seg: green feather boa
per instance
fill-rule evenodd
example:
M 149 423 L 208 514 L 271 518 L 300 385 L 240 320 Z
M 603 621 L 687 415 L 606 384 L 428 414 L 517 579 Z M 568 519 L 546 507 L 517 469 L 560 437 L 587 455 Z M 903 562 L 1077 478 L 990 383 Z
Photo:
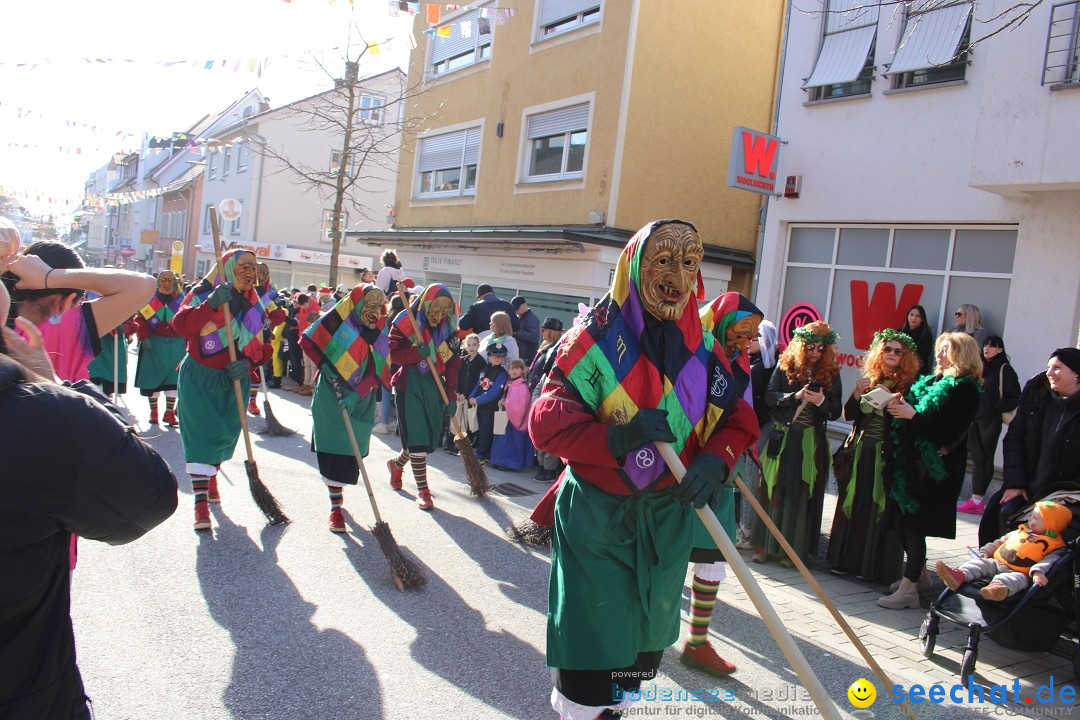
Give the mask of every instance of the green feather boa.
M 925 376 L 913 385 L 906 398 L 918 414 L 937 412 L 942 408 L 954 389 L 962 382 L 971 381 L 969 377 L 959 378 L 951 376 Z M 891 428 L 894 452 L 893 486 L 890 494 L 903 513 L 908 515 L 915 514 L 919 509 L 919 503 L 910 494 L 906 477 L 900 460 L 903 453 L 899 432 L 910 421 L 894 417 Z M 914 440 L 915 449 L 923 463 L 929 476 L 935 483 L 939 483 L 947 477 L 943 459 L 934 443 L 923 437 Z

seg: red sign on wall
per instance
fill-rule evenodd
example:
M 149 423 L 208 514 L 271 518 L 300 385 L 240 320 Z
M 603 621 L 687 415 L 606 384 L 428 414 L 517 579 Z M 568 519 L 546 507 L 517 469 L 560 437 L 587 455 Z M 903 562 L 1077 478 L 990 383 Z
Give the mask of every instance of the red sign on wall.
M 768 195 L 776 194 L 776 183 L 779 161 L 779 148 L 782 141 L 777 137 L 739 126 L 735 126 L 730 156 L 728 186 Z
M 907 311 L 912 305 L 920 304 L 924 288 L 923 284 L 905 284 L 897 299 L 896 286 L 893 282 L 877 282 L 871 297 L 868 282 L 864 280 L 852 280 L 850 284 L 853 340 L 856 349 L 869 350 L 875 332 L 888 328 L 899 329 L 905 324 Z

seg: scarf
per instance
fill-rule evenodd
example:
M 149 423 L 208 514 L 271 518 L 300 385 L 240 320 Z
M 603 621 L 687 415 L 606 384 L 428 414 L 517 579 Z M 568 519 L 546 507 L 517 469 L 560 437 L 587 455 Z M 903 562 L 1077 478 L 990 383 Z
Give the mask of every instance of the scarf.
M 253 288 L 242 294 L 234 288 L 236 257 L 241 253 L 250 251 L 235 247 L 222 255 L 224 281 L 231 286 L 233 291 L 229 306 L 232 316 L 231 328 L 240 355 L 247 357 L 257 365 L 262 359 L 263 328 L 266 323 L 266 315 Z M 224 323 L 224 314 L 220 307 L 199 332 L 199 349 L 202 357 L 208 358 L 227 350 L 227 336 Z M 181 307 L 199 307 L 216 288 L 205 279 L 184 297 Z
M 676 321 L 662 321 L 653 317 L 643 306 L 640 295 L 641 263 L 651 232 L 670 221 L 657 221 L 637 232 L 619 257 L 612 287 L 582 321 L 568 332 L 559 347 L 552 375 L 584 404 L 603 424 L 625 424 L 642 408 L 658 408 L 668 411 L 667 421 L 677 441 L 672 444 L 687 467 L 737 400 L 732 373 L 712 335 L 704 333 L 702 323 L 691 301 Z M 618 470 L 623 481 L 634 493 L 646 491 L 663 477 L 667 467 L 652 442 L 627 456 Z M 703 286 L 699 274 L 698 294 Z
M 370 292 L 377 289 L 373 284 L 354 288 L 304 331 L 304 336 L 319 355 L 317 364 L 336 388 L 343 389 L 345 385 L 364 396 L 374 389 L 377 382 L 366 388 L 360 388 L 369 363 L 373 363 L 376 379 L 386 387 L 390 386 L 389 340 L 387 323 L 385 317 L 380 318 L 377 328 L 371 330 L 362 323 L 360 315 L 364 297 Z
M 138 312 L 153 332 L 163 324 L 170 322 L 179 309 L 184 298 L 177 289 L 179 284 L 174 281 L 174 292 L 170 295 L 162 292 L 160 286 L 160 278 L 155 292 L 150 301 Z
M 447 287 L 441 283 L 432 283 L 419 294 L 413 297 L 410 306 L 420 328 L 419 340 L 407 313 L 403 310 L 398 314 L 393 323 L 403 335 L 410 338 L 414 344 L 427 344 L 432 351 L 428 360 L 422 362 L 417 366 L 421 374 L 428 374 L 429 364 L 433 358 L 438 374 L 443 375 L 445 371 L 445 364 L 453 355 L 455 351 L 449 341 L 456 336 L 453 318 L 458 314 L 456 304 L 453 313 L 447 316 L 439 326 L 431 328 L 427 320 L 428 309 L 435 298 L 444 296 L 454 301 Z

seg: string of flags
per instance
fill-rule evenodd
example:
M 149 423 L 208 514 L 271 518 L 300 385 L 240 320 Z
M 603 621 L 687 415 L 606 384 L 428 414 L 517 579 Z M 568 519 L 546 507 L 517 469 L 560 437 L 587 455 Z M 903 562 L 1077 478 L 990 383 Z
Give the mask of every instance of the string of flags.
M 220 70 L 253 73 L 259 78 L 272 62 L 273 58 L 245 58 L 159 61 L 145 61 L 128 58 L 103 58 L 75 57 L 73 58 L 43 58 L 28 62 L 0 62 L 0 66 L 6 66 L 22 69 L 33 70 L 41 66 L 68 64 L 91 64 L 95 65 L 118 64 L 136 64 L 164 68 L 184 67 L 203 70 Z

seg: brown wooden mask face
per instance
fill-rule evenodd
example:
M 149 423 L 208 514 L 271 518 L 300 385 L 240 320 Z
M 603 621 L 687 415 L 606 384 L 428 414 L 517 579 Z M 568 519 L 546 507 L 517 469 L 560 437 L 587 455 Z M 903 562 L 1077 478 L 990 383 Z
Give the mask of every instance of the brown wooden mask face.
M 727 329 L 725 335 L 725 351 L 730 358 L 741 352 L 745 352 L 750 342 L 756 336 L 758 326 L 762 318 L 758 315 L 752 315 L 736 322 Z
M 268 264 L 259 262 L 257 265 L 257 281 L 259 286 L 263 286 L 267 285 L 270 279 L 270 270 Z
M 380 319 L 382 318 L 386 311 L 386 299 L 385 295 L 381 289 L 376 288 L 367 292 L 363 298 L 360 311 L 360 318 L 362 323 L 370 329 L 376 328 Z
M 453 310 L 454 304 L 450 297 L 440 296 L 431 301 L 427 311 L 427 316 L 428 324 L 432 327 L 437 327 L 446 319 Z
M 175 294 L 176 286 L 176 276 L 170 271 L 162 271 L 158 277 L 158 283 L 160 292 L 169 295 Z
M 682 314 L 687 304 L 695 292 L 698 270 L 704 254 L 702 243 L 697 233 L 689 226 L 677 223 L 670 223 L 660 227 L 650 236 L 642 257 L 640 275 L 640 294 L 643 305 L 651 314 L 662 320 L 677 320 Z

